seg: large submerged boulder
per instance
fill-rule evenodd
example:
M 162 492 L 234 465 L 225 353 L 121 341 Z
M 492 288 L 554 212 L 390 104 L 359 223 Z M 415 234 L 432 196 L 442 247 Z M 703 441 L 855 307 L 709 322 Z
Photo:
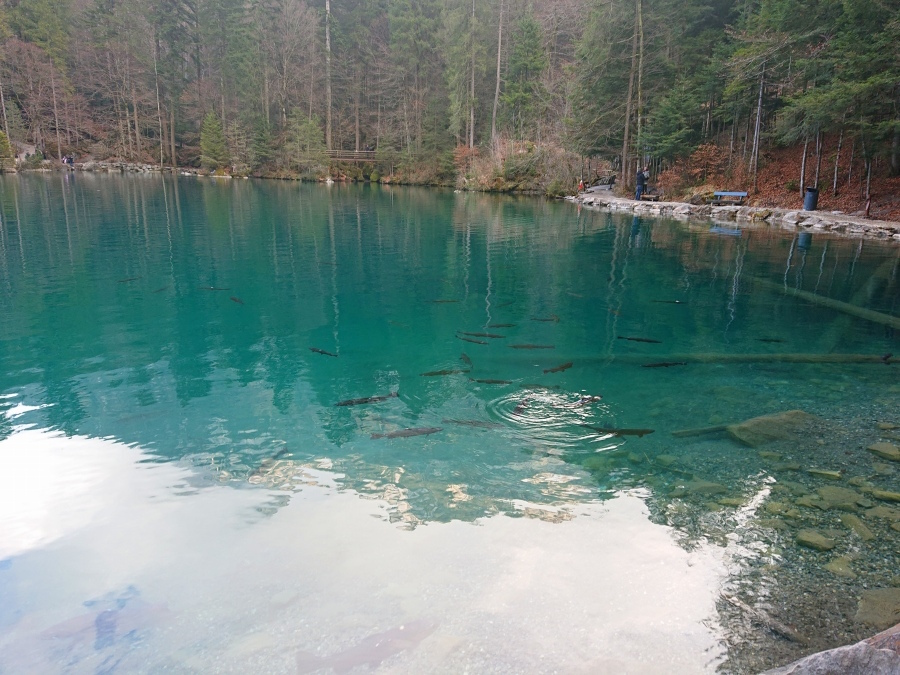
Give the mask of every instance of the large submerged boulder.
M 855 644 L 813 654 L 785 666 L 765 671 L 762 675 L 897 675 L 900 671 L 900 624 L 879 634 Z
M 792 410 L 781 413 L 752 418 L 735 424 L 729 425 L 726 429 L 729 435 L 736 440 L 749 446 L 756 447 L 777 440 L 790 440 L 799 437 L 808 424 L 817 419 L 816 417 L 800 410 Z

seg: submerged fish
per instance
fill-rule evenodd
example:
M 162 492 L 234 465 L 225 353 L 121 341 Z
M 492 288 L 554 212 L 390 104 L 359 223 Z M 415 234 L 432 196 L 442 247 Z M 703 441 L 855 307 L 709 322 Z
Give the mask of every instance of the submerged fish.
M 142 277 L 138 276 L 136 277 L 126 278 L 117 280 L 117 283 L 126 283 L 141 279 Z
M 419 374 L 423 376 L 429 377 L 434 376 L 441 376 L 459 374 L 464 374 L 470 372 L 470 369 L 444 369 L 446 370 L 431 371 Z
M 199 290 L 214 291 L 225 291 L 230 290 L 230 287 L 221 287 L 206 286 L 202 287 L 199 287 Z
M 757 338 L 758 341 L 766 343 L 781 343 L 785 342 L 785 340 L 778 338 Z
M 893 353 L 886 353 L 888 354 L 884 354 L 881 358 L 881 361 L 885 363 L 887 365 L 889 365 L 892 357 L 893 357 Z
M 514 302 L 516 301 L 509 301 L 497 305 L 498 308 L 502 308 L 510 306 L 516 303 Z
M 163 287 L 153 290 L 152 293 L 159 293 L 168 289 L 170 287 L 168 286 L 163 286 Z
M 321 349 L 316 347 L 310 347 L 309 349 L 313 352 L 319 354 L 334 357 L 338 357 L 338 355 Z
M 337 407 L 346 406 L 351 406 L 384 401 L 398 396 L 398 392 L 391 392 L 390 394 L 386 395 L 373 396 L 353 399 L 346 400 L 333 404 Z
M 661 344 L 662 342 L 658 340 L 647 338 L 639 337 L 635 337 L 617 336 L 617 339 L 627 340 L 630 341 L 646 343 Z
M 555 349 L 554 345 L 525 344 L 516 344 L 514 345 L 508 345 L 514 349 L 532 349 L 530 350 L 539 349 Z
M 606 434 L 612 434 L 618 436 L 636 436 L 641 437 L 652 433 L 656 430 L 644 428 L 607 428 L 594 426 L 585 424 L 581 424 L 580 426 L 591 429 L 598 432 Z
M 513 409 L 512 414 L 519 415 L 523 413 L 527 407 L 528 403 L 530 402 L 530 398 L 526 397 Z
M 656 363 L 642 364 L 642 367 L 649 368 L 656 368 L 678 366 L 682 366 L 687 365 L 687 362 L 654 362 Z
M 460 358 L 461 361 L 465 364 L 471 367 L 472 366 L 472 362 L 470 358 L 467 354 L 463 353 L 461 353 Z
M 235 296 L 230 296 L 230 300 L 238 304 L 243 305 L 244 303 L 241 299 Z
M 517 325 L 513 323 L 496 323 L 494 324 L 488 324 L 487 328 L 507 328 L 514 327 Z
M 542 370 L 545 374 L 565 371 L 573 366 L 573 362 L 567 362 L 557 366 Z
M 463 420 L 448 418 L 442 419 L 442 423 L 447 423 L 480 428 L 502 428 L 503 425 L 493 422 L 478 420 Z
M 434 304 L 440 304 L 457 303 L 460 301 L 456 299 L 436 299 L 434 300 L 429 301 Z
M 389 439 L 411 437 L 416 436 L 433 434 L 442 431 L 442 428 L 434 427 L 425 427 L 423 428 L 409 428 L 386 433 L 373 433 L 371 436 L 372 439 L 378 439 L 385 438 Z
M 486 341 L 467 337 L 460 335 L 456 335 L 457 339 L 458 339 L 472 343 L 485 345 L 489 343 Z
M 507 336 L 497 334 L 482 332 L 467 332 L 459 331 L 459 334 L 462 335 L 476 337 L 494 338 L 495 339 L 504 338 Z
M 557 315 L 553 314 L 548 317 L 531 317 L 531 320 L 539 322 L 553 322 L 558 323 L 560 319 Z
M 470 378 L 470 380 L 479 383 L 487 384 L 506 385 L 511 384 L 511 381 L 499 379 L 476 379 Z
M 653 300 L 652 302 L 656 303 L 667 304 L 687 304 L 683 301 L 679 300 Z
M 574 407 L 581 407 L 590 403 L 598 402 L 603 399 L 601 395 L 583 395 L 574 405 Z
M 415 648 L 436 629 L 437 625 L 429 620 L 419 619 L 391 629 L 365 637 L 355 646 L 327 657 L 322 657 L 299 651 L 296 660 L 298 674 L 303 675 L 321 670 L 341 674 L 355 672 L 363 668 L 374 671 L 386 660 L 402 652 Z

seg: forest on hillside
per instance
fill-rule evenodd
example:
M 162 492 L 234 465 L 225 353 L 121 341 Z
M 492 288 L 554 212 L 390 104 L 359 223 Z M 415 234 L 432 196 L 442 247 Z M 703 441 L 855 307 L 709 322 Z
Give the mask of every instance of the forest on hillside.
M 895 0 L 507 0 L 1 0 L 0 9 L 0 103 L 4 133 L 19 146 L 34 145 L 39 155 L 58 160 L 67 154 L 270 176 L 321 176 L 334 169 L 333 150 L 374 152 L 377 164 L 344 166 L 343 171 L 370 177 L 495 189 L 537 188 L 551 193 L 567 190 L 585 172 L 602 166 L 628 181 L 638 164 L 650 163 L 656 173 L 677 171 L 681 182 L 703 183 L 714 170 L 754 190 L 768 148 L 803 147 L 799 185 L 829 182 L 847 167 L 868 191 L 871 179 L 900 174 L 900 9 Z

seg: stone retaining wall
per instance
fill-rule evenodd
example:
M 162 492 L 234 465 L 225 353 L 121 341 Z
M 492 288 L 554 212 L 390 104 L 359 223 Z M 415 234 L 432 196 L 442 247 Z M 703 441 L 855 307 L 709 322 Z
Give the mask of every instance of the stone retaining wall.
M 718 222 L 766 223 L 790 229 L 808 229 L 845 235 L 894 240 L 900 242 L 900 223 L 867 219 L 836 212 L 791 210 L 746 206 L 723 206 L 695 205 L 678 202 L 648 202 L 616 197 L 606 194 L 582 193 L 566 199 L 586 206 L 619 212 L 687 219 L 706 219 Z

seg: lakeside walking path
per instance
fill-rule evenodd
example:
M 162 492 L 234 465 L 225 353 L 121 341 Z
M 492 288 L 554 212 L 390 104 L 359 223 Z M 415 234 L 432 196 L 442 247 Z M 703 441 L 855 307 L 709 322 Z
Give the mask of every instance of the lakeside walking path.
M 882 239 L 892 239 L 900 243 L 900 222 L 876 220 L 837 212 L 793 210 L 750 206 L 725 206 L 695 205 L 682 202 L 666 202 L 636 201 L 632 199 L 617 197 L 605 192 L 583 193 L 565 199 L 585 206 L 620 212 L 630 212 L 636 215 L 659 216 L 690 219 L 710 219 L 717 222 L 767 223 L 787 229 L 797 229 L 830 232 L 843 235 Z

